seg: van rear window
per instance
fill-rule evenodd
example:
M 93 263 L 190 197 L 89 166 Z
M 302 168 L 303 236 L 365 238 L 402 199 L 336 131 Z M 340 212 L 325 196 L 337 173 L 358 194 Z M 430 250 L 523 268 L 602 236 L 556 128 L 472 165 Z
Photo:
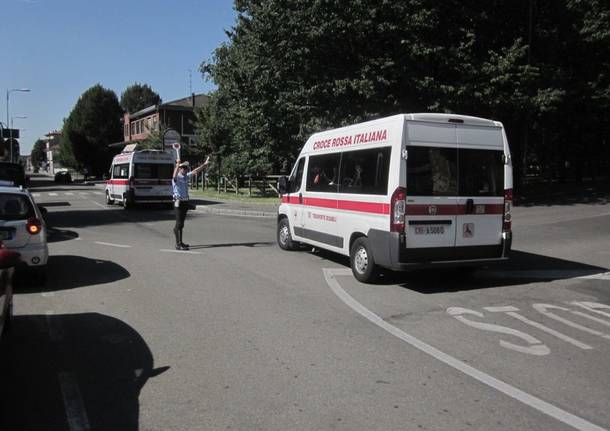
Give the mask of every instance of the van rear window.
M 134 164 L 135 170 L 135 178 L 142 179 L 170 179 L 172 178 L 174 166 L 171 164 L 149 164 L 137 163 Z
M 482 150 L 411 146 L 408 150 L 407 169 L 407 194 L 413 196 L 503 196 L 504 190 L 504 174 L 503 151 L 495 150 Z
M 35 216 L 35 212 L 31 202 L 27 196 L 18 194 L 0 194 L 0 220 L 24 220 Z

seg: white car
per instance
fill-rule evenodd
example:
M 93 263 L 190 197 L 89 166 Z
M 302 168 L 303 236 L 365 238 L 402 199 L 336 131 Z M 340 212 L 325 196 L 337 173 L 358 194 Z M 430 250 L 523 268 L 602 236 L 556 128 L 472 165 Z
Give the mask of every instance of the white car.
M 36 283 L 43 285 L 46 281 L 46 271 L 48 259 L 47 230 L 41 209 L 37 206 L 28 190 L 21 187 L 0 186 L 0 239 L 6 248 L 18 252 L 21 256 L 21 269 L 25 269 L 29 272 Z

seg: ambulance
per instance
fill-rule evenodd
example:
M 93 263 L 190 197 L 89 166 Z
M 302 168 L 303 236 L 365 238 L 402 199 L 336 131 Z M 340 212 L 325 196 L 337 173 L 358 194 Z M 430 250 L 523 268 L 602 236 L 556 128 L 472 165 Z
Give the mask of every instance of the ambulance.
M 139 203 L 169 203 L 173 202 L 172 177 L 175 165 L 174 156 L 168 152 L 157 150 L 147 150 L 131 151 L 127 148 L 122 152 L 114 157 L 110 170 L 110 177 L 106 184 L 106 204 L 111 205 L 116 201 L 120 202 L 124 208 L 128 209 Z
M 373 282 L 378 274 L 378 267 L 399 270 L 422 267 L 461 266 L 471 268 L 507 258 L 512 244 L 511 215 L 513 180 L 511 156 L 504 128 L 500 122 L 464 115 L 422 113 L 397 115 L 314 134 L 306 142 L 289 177 L 281 177 L 278 183 L 281 199 L 277 220 L 277 242 L 282 249 L 293 250 L 305 244 L 349 256 L 353 274 L 360 282 Z

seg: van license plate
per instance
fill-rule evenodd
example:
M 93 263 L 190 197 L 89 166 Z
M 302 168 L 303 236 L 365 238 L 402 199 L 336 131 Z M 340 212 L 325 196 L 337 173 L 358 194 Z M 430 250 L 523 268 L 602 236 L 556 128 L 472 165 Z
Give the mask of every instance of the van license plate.
M 415 229 L 415 234 L 425 235 L 438 234 L 443 234 L 445 233 L 444 228 L 444 226 L 416 226 Z

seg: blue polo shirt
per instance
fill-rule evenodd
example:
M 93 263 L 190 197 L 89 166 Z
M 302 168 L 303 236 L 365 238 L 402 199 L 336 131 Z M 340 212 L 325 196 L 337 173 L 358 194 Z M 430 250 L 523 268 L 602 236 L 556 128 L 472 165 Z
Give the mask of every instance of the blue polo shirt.
M 180 174 L 182 173 L 178 173 L 172 181 L 173 193 L 174 199 L 183 201 L 189 200 L 188 188 L 188 184 L 189 178 L 193 175 L 190 171 L 185 175 Z

